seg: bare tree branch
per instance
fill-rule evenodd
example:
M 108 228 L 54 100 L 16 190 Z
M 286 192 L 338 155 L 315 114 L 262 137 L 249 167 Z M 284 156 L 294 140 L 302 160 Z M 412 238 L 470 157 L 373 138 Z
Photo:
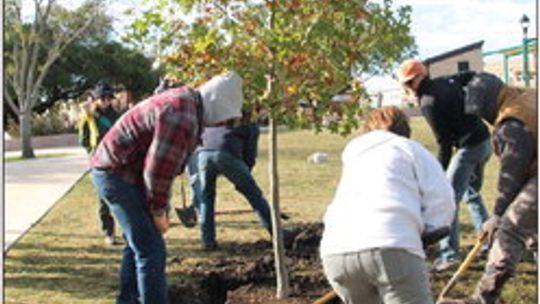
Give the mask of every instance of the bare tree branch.
M 75 31 L 64 43 L 60 42 L 56 48 L 51 49 L 48 53 L 48 59 L 42 67 L 38 77 L 33 88 L 31 98 L 33 105 L 37 100 L 37 95 L 42 83 L 44 79 L 47 74 L 50 67 L 58 58 L 64 49 L 72 43 L 76 39 L 80 37 L 89 27 L 93 23 L 95 15 L 91 18 L 88 18 L 84 25 Z
M 34 91 L 32 87 L 36 74 L 36 69 L 38 61 L 41 44 L 40 40 L 46 26 L 47 22 L 51 9 L 54 0 L 49 0 L 45 8 L 45 12 L 43 15 L 41 12 L 41 7 L 39 4 L 39 10 L 36 6 L 36 20 L 34 23 L 33 30 L 31 34 L 33 36 L 31 42 L 33 46 L 33 49 L 30 66 L 28 70 L 28 74 L 27 78 L 26 87 L 28 91 L 27 94 L 34 94 Z M 35 101 L 35 96 L 30 95 L 30 107 L 33 108 Z
M 20 110 L 17 106 L 8 90 L 8 89 L 6 86 L 4 89 L 4 96 L 6 101 L 7 99 L 8 104 L 15 113 L 20 114 Z

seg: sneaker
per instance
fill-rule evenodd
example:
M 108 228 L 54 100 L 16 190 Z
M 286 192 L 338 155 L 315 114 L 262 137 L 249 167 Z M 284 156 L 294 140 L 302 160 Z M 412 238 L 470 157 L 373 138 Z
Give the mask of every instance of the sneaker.
M 218 249 L 218 245 L 215 241 L 214 243 L 206 244 L 202 244 L 201 249 L 208 252 L 215 251 Z
M 106 236 L 105 239 L 105 243 L 110 246 L 112 246 L 118 244 L 116 240 L 114 235 L 110 236 Z
M 453 259 L 443 260 L 439 258 L 434 261 L 432 269 L 435 272 L 443 272 L 457 269 L 459 262 L 457 259 Z

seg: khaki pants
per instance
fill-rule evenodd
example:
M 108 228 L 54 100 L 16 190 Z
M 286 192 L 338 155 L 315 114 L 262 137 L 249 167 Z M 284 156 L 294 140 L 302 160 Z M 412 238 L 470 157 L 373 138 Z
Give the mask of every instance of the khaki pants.
M 525 250 L 529 248 L 536 251 L 537 243 L 538 211 L 538 180 L 536 176 L 529 179 L 517 196 L 507 209 L 501 220 L 500 226 L 495 235 L 494 241 L 488 259 L 485 272 L 480 281 L 477 288 L 476 296 L 481 298 L 483 302 L 488 304 L 495 303 L 500 294 L 505 283 L 513 276 Z
M 421 258 L 403 249 L 385 249 L 377 248 L 354 253 L 330 256 L 322 258 L 325 275 L 333 288 L 345 304 L 432 304 L 433 300 L 430 288 L 427 269 L 425 261 Z

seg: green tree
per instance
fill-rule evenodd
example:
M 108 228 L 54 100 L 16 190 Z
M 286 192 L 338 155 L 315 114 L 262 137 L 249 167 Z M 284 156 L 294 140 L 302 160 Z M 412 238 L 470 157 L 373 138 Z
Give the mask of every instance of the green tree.
M 273 240 L 276 264 L 278 298 L 287 297 L 289 290 L 288 274 L 285 268 L 279 209 L 279 181 L 277 169 L 277 141 L 276 124 L 284 124 L 294 127 L 314 126 L 318 131 L 323 127 L 321 118 L 332 111 L 332 97 L 345 87 L 351 87 L 351 98 L 358 101 L 364 96 L 363 78 L 389 71 L 395 63 L 415 51 L 414 40 L 410 33 L 410 6 L 393 7 L 390 0 L 377 1 L 291 0 L 241 1 L 223 0 L 177 0 L 173 1 L 157 1 L 134 22 L 127 39 L 140 47 L 151 45 L 154 52 L 167 64 L 165 68 L 187 83 L 196 83 L 224 70 L 237 70 L 244 80 L 244 92 L 247 102 L 263 108 L 269 116 L 270 197 L 274 227 Z M 326 126 L 332 131 L 346 134 L 358 127 L 358 116 L 362 109 L 356 104 L 348 104 L 341 108 L 342 118 Z M 307 117 L 305 113 L 297 110 L 300 103 L 307 103 L 316 106 L 314 117 Z
M 22 16 L 22 4 L 20 0 L 7 0 L 5 4 L 5 18 L 4 29 L 6 44 L 10 49 L 4 48 L 4 58 L 6 83 L 3 94 L 4 99 L 9 106 L 19 117 L 21 136 L 22 158 L 33 158 L 34 154 L 31 142 L 31 116 L 32 110 L 40 98 L 40 90 L 51 67 L 58 59 L 66 48 L 95 26 L 99 26 L 100 19 L 96 17 L 103 15 L 103 0 L 89 0 L 81 5 L 77 10 L 69 11 L 57 5 L 54 0 L 33 0 L 34 16 Z
M 135 100 L 153 91 L 158 82 L 159 78 L 157 71 L 152 70 L 152 59 L 145 57 L 141 52 L 127 47 L 118 42 L 101 40 L 91 44 L 77 43 L 68 47 L 61 58 L 51 66 L 49 76 L 45 79 L 42 89 L 42 99 L 36 106 L 38 111 L 48 108 L 60 100 L 76 99 L 90 89 L 101 79 L 105 79 L 116 87 L 122 87 L 131 92 Z

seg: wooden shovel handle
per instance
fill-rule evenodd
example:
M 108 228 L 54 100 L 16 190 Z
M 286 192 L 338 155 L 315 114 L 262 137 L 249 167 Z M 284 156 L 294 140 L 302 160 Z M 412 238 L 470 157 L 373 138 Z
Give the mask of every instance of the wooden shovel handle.
M 337 295 L 335 291 L 333 290 L 331 290 L 321 297 L 314 302 L 312 303 L 315 304 L 325 304 L 331 301 L 337 297 Z
M 474 246 L 468 254 L 466 258 L 459 267 L 457 271 L 453 275 L 450 280 L 443 289 L 440 294 L 437 300 L 437 304 L 441 302 L 455 285 L 459 277 L 465 272 L 472 262 L 480 250 L 482 245 L 486 241 L 488 234 L 484 232 L 477 240 Z
M 181 175 L 180 178 L 180 196 L 182 204 L 182 208 L 185 209 L 187 206 L 187 200 L 185 186 L 185 179 L 184 175 Z

